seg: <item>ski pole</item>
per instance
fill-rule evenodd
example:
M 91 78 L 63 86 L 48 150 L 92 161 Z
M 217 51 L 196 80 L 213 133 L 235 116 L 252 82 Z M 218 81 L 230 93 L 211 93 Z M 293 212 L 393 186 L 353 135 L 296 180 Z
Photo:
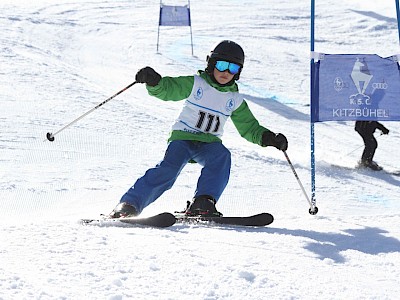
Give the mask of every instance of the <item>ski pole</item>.
M 86 116 L 103 105 L 111 100 L 132 86 L 138 82 L 135 81 L 124 88 L 115 94 L 97 105 L 90 110 L 85 113 L 68 124 L 63 127 L 53 134 L 54 133 L 48 132 L 46 135 L 47 140 L 53 142 L 55 138 L 53 137 L 59 133 L 72 125 Z
M 310 206 L 309 213 L 313 215 L 317 214 L 318 210 L 318 209 L 310 200 L 301 182 L 297 173 L 294 168 L 294 167 L 289 158 L 286 152 L 287 151 L 283 151 L 284 154 L 288 163 L 290 166 L 294 174 L 294 175 L 298 182 L 302 190 L 302 191 L 306 198 Z
M 360 146 L 348 153 L 343 157 L 345 157 L 349 156 L 351 154 L 357 150 L 358 150 L 366 145 L 364 145 L 364 144 Z M 384 134 L 382 133 L 378 136 L 376 137 L 378 138 Z

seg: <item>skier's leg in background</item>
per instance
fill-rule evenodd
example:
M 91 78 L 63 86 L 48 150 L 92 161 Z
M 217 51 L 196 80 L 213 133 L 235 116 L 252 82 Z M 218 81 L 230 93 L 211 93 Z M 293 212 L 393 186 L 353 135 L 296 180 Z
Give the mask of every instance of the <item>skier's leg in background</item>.
M 364 162 L 368 162 L 368 163 L 372 162 L 375 152 L 377 148 L 377 141 L 373 135 L 373 134 L 369 135 L 362 135 L 362 137 L 364 142 L 365 148 L 362 155 L 361 161 Z

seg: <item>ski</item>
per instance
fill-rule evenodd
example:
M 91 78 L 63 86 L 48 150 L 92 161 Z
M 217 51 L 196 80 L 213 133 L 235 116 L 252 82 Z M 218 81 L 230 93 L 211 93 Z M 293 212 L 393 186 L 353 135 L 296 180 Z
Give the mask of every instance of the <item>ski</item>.
M 211 224 L 230 225 L 237 226 L 262 227 L 266 226 L 270 224 L 274 221 L 274 217 L 268 213 L 262 213 L 254 215 L 242 217 L 214 217 L 192 216 L 187 216 L 182 213 L 180 214 L 174 214 L 178 224 L 179 223 L 186 223 L 193 224 L 202 223 Z
M 262 213 L 254 215 L 242 217 L 215 217 L 193 216 L 187 216 L 184 214 L 173 214 L 166 212 L 152 216 L 146 217 L 111 218 L 105 217 L 97 219 L 81 219 L 80 222 L 84 225 L 94 225 L 107 227 L 108 226 L 126 226 L 126 225 L 151 227 L 160 228 L 170 227 L 176 223 L 191 224 L 214 224 L 238 226 L 259 227 L 263 227 L 269 225 L 274 221 L 274 217 L 268 213 Z
M 176 223 L 176 219 L 173 214 L 166 212 L 152 216 L 148 217 L 139 217 L 117 218 L 111 218 L 105 217 L 98 219 L 81 219 L 81 223 L 85 225 L 111 226 L 121 226 L 125 224 L 151 227 L 162 228 L 169 227 Z
M 361 168 L 357 166 L 353 167 L 343 166 L 341 165 L 331 164 L 332 167 L 336 169 L 346 170 L 349 171 L 353 171 L 361 173 L 365 173 L 380 174 L 386 174 L 396 176 L 400 176 L 400 171 L 392 170 L 387 170 L 384 168 L 381 170 L 373 170 L 366 168 Z
M 392 171 L 386 170 L 384 169 L 383 171 L 388 174 L 396 176 L 400 176 L 400 171 Z

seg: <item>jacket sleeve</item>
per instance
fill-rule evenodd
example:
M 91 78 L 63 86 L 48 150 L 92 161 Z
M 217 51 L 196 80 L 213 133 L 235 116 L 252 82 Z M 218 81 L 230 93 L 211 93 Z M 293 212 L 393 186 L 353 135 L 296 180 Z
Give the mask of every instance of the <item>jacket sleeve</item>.
M 153 87 L 146 85 L 149 95 L 154 96 L 162 100 L 169 101 L 177 101 L 185 99 L 189 96 L 193 88 L 194 82 L 194 76 L 169 77 L 163 77 L 157 85 Z
M 385 126 L 378 122 L 376 122 L 376 126 L 379 130 L 384 131 L 388 130 L 387 129 Z
M 262 135 L 264 131 L 269 131 L 268 129 L 260 125 L 248 106 L 247 102 L 243 101 L 241 105 L 232 113 L 231 118 L 236 128 L 241 136 L 250 142 L 255 144 L 262 145 Z

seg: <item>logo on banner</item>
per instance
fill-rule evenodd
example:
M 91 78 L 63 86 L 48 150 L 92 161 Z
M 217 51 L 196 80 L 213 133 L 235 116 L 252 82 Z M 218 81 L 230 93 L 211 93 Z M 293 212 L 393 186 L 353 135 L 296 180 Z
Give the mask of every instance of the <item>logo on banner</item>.
M 350 76 L 358 92 L 357 94 L 350 95 L 349 99 L 351 104 L 357 105 L 361 105 L 365 104 L 368 105 L 372 104 L 370 95 L 366 94 L 366 91 L 373 77 L 374 77 L 371 73 L 365 60 L 365 59 L 360 60 L 360 58 L 357 58 L 352 70 Z M 347 85 L 341 77 L 336 77 L 334 80 L 334 89 L 338 92 L 342 91 Z M 378 89 L 384 90 L 388 88 L 388 85 L 385 81 L 381 82 L 372 83 L 372 87 L 373 89 L 371 93 L 372 94 Z
M 336 77 L 334 81 L 334 89 L 338 92 L 339 92 L 345 87 L 345 83 L 343 82 L 342 78 L 338 77 Z
M 371 73 L 365 60 L 361 61 L 358 57 L 354 64 L 353 69 L 350 76 L 358 92 L 357 94 L 351 95 L 349 99 L 351 104 L 358 105 L 364 105 L 362 104 L 371 105 L 371 99 L 369 95 L 365 94 L 365 92 L 369 84 L 373 77 Z
M 372 83 L 371 82 L 374 76 L 371 72 L 365 59 L 357 57 L 350 74 L 350 77 L 358 93 L 349 96 L 349 104 L 355 109 L 334 109 L 332 114 L 336 117 L 345 115 L 352 116 L 365 117 L 378 115 L 381 117 L 386 117 L 386 112 L 380 109 L 370 107 L 373 105 L 371 95 L 373 95 L 376 90 L 385 90 L 389 87 L 385 81 Z M 336 77 L 334 80 L 334 87 L 335 91 L 340 92 L 349 85 L 340 77 Z M 372 90 L 371 94 L 367 94 L 366 91 L 371 84 Z

